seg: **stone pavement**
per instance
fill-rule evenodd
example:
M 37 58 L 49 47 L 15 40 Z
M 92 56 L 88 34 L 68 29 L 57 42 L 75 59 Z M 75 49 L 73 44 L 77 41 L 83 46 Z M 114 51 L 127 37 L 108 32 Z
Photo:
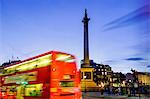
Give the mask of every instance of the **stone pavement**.
M 88 92 L 84 93 L 83 91 L 82 95 L 82 99 L 150 99 L 150 97 L 143 96 L 139 97 L 138 96 L 134 97 L 123 96 L 119 95 L 108 95 L 106 94 L 102 95 L 101 96 L 99 92 Z

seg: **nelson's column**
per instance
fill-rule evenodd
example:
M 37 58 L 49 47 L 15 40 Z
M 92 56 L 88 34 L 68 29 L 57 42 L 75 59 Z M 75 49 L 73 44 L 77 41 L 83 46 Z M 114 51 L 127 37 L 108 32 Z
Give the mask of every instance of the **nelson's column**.
M 84 92 L 92 90 L 92 88 L 96 86 L 96 85 L 93 80 L 93 71 L 94 69 L 92 65 L 93 65 L 92 59 L 91 61 L 89 58 L 89 45 L 88 30 L 88 23 L 90 19 L 90 17 L 89 19 L 87 15 L 87 11 L 85 8 L 85 15 L 82 21 L 84 25 L 84 59 L 80 62 L 82 62 L 81 65 L 81 70 L 80 68 L 81 74 L 81 83 L 82 91 L 86 91 Z

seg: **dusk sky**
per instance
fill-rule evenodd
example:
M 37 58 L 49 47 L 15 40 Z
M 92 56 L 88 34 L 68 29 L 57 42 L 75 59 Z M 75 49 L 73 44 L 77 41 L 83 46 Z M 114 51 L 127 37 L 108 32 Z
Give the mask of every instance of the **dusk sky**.
M 76 56 L 77 60 L 78 67 L 80 68 L 80 60 L 83 59 L 83 26 L 82 19 L 84 16 L 84 12 L 85 8 L 87 9 L 88 17 L 90 17 L 89 26 L 89 35 L 90 59 L 94 60 L 96 63 L 100 63 L 107 64 L 111 66 L 113 71 L 124 72 L 122 73 L 130 72 L 131 68 L 143 72 L 149 72 L 150 70 L 150 29 L 149 25 L 150 21 L 150 0 L 0 0 L 0 63 L 6 62 L 10 59 L 15 59 L 18 57 L 22 60 L 26 59 L 33 56 L 44 53 L 48 51 L 55 50 L 64 52 L 72 54 Z

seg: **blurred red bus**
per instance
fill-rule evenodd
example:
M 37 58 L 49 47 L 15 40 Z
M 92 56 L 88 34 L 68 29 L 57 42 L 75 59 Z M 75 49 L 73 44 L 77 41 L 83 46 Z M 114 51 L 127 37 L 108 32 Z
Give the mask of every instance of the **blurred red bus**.
M 77 67 L 74 56 L 66 53 L 54 51 L 50 51 L 50 52 L 45 53 L 28 59 L 23 61 L 18 62 L 14 64 L 7 66 L 5 66 L 1 74 L 0 75 L 0 97 L 2 97 L 6 99 L 52 99 L 80 99 L 81 97 L 79 72 L 77 69 Z

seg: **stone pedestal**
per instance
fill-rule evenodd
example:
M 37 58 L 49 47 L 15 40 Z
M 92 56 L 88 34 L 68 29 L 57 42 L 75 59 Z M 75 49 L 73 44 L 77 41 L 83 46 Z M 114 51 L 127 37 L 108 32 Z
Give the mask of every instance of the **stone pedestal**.
M 80 69 L 81 73 L 81 87 L 83 92 L 89 91 L 93 91 L 96 89 L 94 88 L 98 86 L 96 84 L 93 80 L 93 72 L 94 68 L 82 68 Z

